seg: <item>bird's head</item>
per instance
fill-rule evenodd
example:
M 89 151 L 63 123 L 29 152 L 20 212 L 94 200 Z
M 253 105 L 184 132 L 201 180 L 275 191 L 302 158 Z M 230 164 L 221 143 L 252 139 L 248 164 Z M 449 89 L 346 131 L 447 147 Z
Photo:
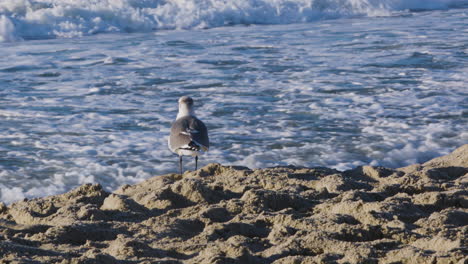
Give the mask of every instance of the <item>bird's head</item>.
M 188 115 L 194 115 L 193 105 L 194 103 L 192 98 L 188 96 L 183 96 L 178 99 L 179 108 L 179 112 L 178 117 L 180 117 Z

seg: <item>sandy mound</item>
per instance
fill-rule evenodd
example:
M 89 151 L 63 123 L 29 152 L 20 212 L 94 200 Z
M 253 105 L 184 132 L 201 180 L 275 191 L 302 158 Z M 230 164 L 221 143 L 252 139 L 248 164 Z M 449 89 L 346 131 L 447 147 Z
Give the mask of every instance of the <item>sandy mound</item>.
M 227 167 L 216 164 L 211 164 L 197 171 L 179 175 L 173 174 L 154 177 L 134 186 L 125 185 L 113 193 L 107 193 L 98 185 L 84 185 L 66 194 L 17 202 L 8 206 L 0 204 L 0 263 L 275 263 L 466 263 L 468 219 L 468 144 L 447 155 L 422 164 L 394 170 L 380 167 L 366 166 L 343 172 L 325 168 L 306 168 L 284 167 L 254 170 L 241 167 Z

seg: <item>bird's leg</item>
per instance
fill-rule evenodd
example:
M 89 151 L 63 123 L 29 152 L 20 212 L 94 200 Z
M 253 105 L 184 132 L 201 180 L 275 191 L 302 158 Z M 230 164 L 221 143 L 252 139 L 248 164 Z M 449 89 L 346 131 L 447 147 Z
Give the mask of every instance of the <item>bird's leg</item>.
M 198 156 L 195 156 L 195 170 L 197 170 L 197 168 Z
M 180 155 L 179 158 L 179 164 L 180 174 L 182 174 L 182 155 Z

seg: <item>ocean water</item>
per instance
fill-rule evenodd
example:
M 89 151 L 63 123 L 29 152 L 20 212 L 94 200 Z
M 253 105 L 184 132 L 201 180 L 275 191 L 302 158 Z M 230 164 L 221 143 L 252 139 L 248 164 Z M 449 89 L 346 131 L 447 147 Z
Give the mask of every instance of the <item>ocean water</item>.
M 177 113 L 177 99 L 184 94 L 194 97 L 197 116 L 205 122 L 210 132 L 211 149 L 199 162 L 201 166 L 211 162 L 247 166 L 253 168 L 283 165 L 334 167 L 343 170 L 366 164 L 397 168 L 443 155 L 468 142 L 468 0 L 243 0 L 239 1 L 141 0 L 0 0 L 0 201 L 8 203 L 25 198 L 61 193 L 87 182 L 100 183 L 109 191 L 125 183 L 132 184 L 153 176 L 178 171 L 178 158 L 166 148 L 169 128 Z M 193 158 L 185 157 L 185 169 L 194 169 Z

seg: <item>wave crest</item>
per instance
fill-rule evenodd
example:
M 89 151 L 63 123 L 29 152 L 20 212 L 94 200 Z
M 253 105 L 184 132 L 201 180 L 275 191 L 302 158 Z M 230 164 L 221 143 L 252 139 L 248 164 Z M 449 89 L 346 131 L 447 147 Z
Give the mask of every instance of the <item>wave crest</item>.
M 14 41 L 20 39 L 34 39 L 72 37 L 95 34 L 105 32 L 146 32 L 163 29 L 180 29 L 207 28 L 243 24 L 284 24 L 309 22 L 320 19 L 335 18 L 355 16 L 386 16 L 395 11 L 410 9 L 416 10 L 439 9 L 449 8 L 455 5 L 468 4 L 468 0 L 239 0 L 235 1 L 221 0 L 48 0 L 5 0 L 0 2 L 0 41 Z

